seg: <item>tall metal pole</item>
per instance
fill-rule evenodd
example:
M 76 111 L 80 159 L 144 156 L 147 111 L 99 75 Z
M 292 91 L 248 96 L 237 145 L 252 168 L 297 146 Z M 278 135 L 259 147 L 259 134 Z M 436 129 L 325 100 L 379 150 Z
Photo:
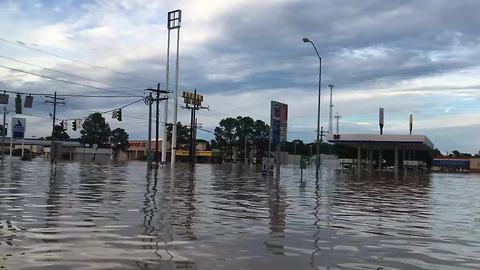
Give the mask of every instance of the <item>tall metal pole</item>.
M 315 51 L 319 60 L 319 72 L 318 93 L 318 101 L 317 122 L 317 129 L 316 148 L 316 175 L 318 179 L 318 171 L 320 163 L 320 118 L 321 98 L 321 58 L 315 45 L 312 41 L 307 38 L 303 38 L 303 42 L 307 43 L 311 43 L 314 48 Z
M 318 175 L 318 170 L 320 163 L 320 136 L 320 118 L 321 98 L 321 58 L 318 53 L 317 50 L 314 45 L 315 50 L 317 53 L 318 58 L 319 56 L 319 74 L 318 93 L 318 101 L 317 120 L 317 133 L 316 152 L 316 159 L 317 165 L 316 163 L 317 171 L 317 177 Z
M 57 93 L 55 90 L 54 94 L 53 103 L 53 111 L 52 124 L 52 128 L 51 143 L 50 148 L 51 162 L 55 162 L 56 164 L 57 156 L 57 147 L 54 147 L 55 137 L 54 139 L 54 134 L 56 117 L 56 113 L 57 97 Z M 55 148 L 55 153 L 54 151 Z
M 53 109 L 52 126 L 52 139 L 51 137 L 52 142 L 52 146 L 53 146 L 54 138 L 54 133 L 56 117 L 56 111 L 57 97 L 57 93 L 55 90 L 54 94 Z
M 341 117 L 337 111 L 335 118 L 336 120 L 336 134 L 339 134 L 339 120 Z
M 152 155 L 151 147 L 151 139 L 152 121 L 152 111 L 153 97 L 151 92 L 150 91 L 148 100 L 149 110 L 149 118 L 148 131 L 147 150 L 147 161 L 149 165 L 151 162 L 151 153 Z
M 162 148 L 162 154 L 161 161 L 162 163 L 166 163 L 167 141 L 167 132 L 168 112 L 168 98 L 165 103 L 164 110 L 164 127 L 163 131 Z M 170 66 L 169 62 L 170 50 L 170 29 L 168 30 L 167 45 L 167 55 L 166 72 L 166 76 L 165 91 L 167 91 L 167 95 L 168 97 L 169 85 L 169 72 Z
M 332 109 L 333 111 L 332 94 L 334 85 L 333 84 L 329 84 L 330 90 L 330 97 L 329 114 L 329 126 L 328 133 L 331 134 L 333 133 L 333 114 Z
M 155 160 L 157 166 L 159 162 L 159 120 L 159 111 L 160 93 L 160 85 L 158 82 L 157 86 L 156 97 L 156 130 L 155 149 Z
M 271 152 L 272 136 L 272 129 L 270 125 L 269 127 L 269 131 L 268 146 L 268 150 L 267 167 L 267 174 L 270 175 L 270 164 Z
M 180 30 L 180 26 L 177 30 L 177 42 L 176 63 L 176 67 L 175 88 L 175 105 L 174 109 L 173 122 L 172 143 L 171 162 L 171 166 L 174 167 L 175 165 L 176 152 L 177 134 L 177 121 L 178 99 L 178 92 L 179 84 L 178 86 L 179 78 L 179 48 Z

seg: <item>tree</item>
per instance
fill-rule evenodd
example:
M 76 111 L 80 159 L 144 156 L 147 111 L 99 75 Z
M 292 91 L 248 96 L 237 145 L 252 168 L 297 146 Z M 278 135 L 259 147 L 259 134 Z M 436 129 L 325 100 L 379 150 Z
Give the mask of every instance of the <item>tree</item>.
M 230 156 L 230 159 L 233 159 L 233 148 L 237 143 L 237 134 L 236 130 L 237 126 L 237 119 L 229 117 L 225 119 L 223 119 L 219 122 L 219 126 L 215 128 L 214 133 L 216 142 L 219 147 L 226 147 L 228 150 L 227 154 Z
M 112 131 L 111 130 L 110 140 L 113 152 L 114 160 L 117 160 L 118 154 L 121 151 L 127 151 L 129 147 L 129 141 L 128 143 L 129 136 L 124 129 L 118 128 L 117 128 Z
M 185 147 L 185 145 L 189 145 L 190 143 L 190 129 L 186 125 L 182 125 L 180 121 L 177 124 L 177 145 L 181 147 Z M 173 129 L 173 125 L 171 123 L 167 124 L 167 141 L 171 141 Z
M 221 120 L 218 127 L 215 128 L 215 141 L 212 141 L 212 147 L 217 148 L 223 148 L 227 150 L 227 153 L 232 160 L 233 153 L 233 149 L 236 148 L 243 151 L 245 144 L 245 140 L 248 140 L 255 149 L 257 158 L 263 156 L 264 151 L 268 150 L 269 127 L 266 123 L 260 120 L 255 120 L 249 117 L 238 116 L 234 118 L 229 117 Z M 250 151 L 248 147 L 246 151 Z
M 66 132 L 63 127 L 59 125 L 55 125 L 53 131 L 53 139 L 56 140 L 62 141 L 69 140 L 70 138 L 70 137 Z M 47 140 L 51 140 L 52 138 L 52 136 L 47 136 L 46 138 Z
M 87 117 L 82 126 L 82 130 L 80 131 L 81 135 L 81 142 L 85 144 L 89 144 L 91 145 L 96 144 L 100 147 L 109 147 L 110 136 L 111 132 L 109 125 L 105 122 L 105 118 L 99 113 L 93 113 Z
M 436 147 L 432 152 L 433 157 L 443 157 L 443 155 Z

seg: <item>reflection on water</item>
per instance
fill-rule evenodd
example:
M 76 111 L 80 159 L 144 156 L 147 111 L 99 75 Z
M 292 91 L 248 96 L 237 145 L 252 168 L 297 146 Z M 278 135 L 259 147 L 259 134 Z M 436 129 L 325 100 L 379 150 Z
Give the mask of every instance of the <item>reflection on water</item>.
M 0 267 L 19 269 L 289 269 L 480 269 L 480 175 L 466 175 L 442 174 L 398 176 L 387 174 L 367 173 L 359 175 L 321 167 L 317 180 L 315 170 L 306 170 L 302 181 L 299 170 L 284 168 L 280 179 L 265 177 L 255 168 L 238 165 L 198 165 L 194 171 L 180 165 L 175 171 L 167 169 L 147 169 L 144 163 L 131 163 L 127 165 L 92 165 L 72 163 L 61 163 L 57 165 L 39 160 L 31 162 L 9 161 L 0 170 Z

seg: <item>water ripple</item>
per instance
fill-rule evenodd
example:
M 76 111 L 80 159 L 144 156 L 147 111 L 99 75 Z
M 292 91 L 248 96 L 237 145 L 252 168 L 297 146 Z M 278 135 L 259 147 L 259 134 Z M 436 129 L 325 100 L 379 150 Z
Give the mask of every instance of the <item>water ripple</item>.
M 387 173 L 357 174 L 336 171 L 332 168 L 322 168 L 317 180 L 313 170 L 307 169 L 301 181 L 298 169 L 284 168 L 280 179 L 264 177 L 256 167 L 230 164 L 218 165 L 199 164 L 193 171 L 181 164 L 175 169 L 147 169 L 144 163 L 133 162 L 126 165 L 96 165 L 72 163 L 51 164 L 42 160 L 27 162 L 12 160 L 0 168 L 0 267 L 21 269 L 313 269 L 480 269 L 480 175 L 467 175 L 434 174 L 396 177 Z

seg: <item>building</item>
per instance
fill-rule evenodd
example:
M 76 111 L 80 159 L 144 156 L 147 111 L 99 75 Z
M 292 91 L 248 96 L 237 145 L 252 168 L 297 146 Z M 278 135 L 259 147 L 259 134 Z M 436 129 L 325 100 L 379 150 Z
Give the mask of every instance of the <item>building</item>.
M 428 137 L 424 135 L 390 135 L 368 134 L 334 134 L 327 136 L 327 141 L 334 144 L 357 149 L 356 160 L 353 156 L 355 163 L 351 165 L 358 169 L 365 168 L 372 171 L 374 168 L 383 169 L 384 166 L 389 167 L 388 164 L 393 164 L 392 169 L 397 172 L 402 168 L 407 168 L 402 164 L 414 164 L 417 160 L 429 163 L 428 157 L 430 152 L 434 149 L 434 145 Z
M 129 148 L 126 153 L 121 153 L 119 156 L 119 160 L 146 160 L 147 154 L 147 140 L 129 140 Z M 208 142 L 205 140 L 198 139 L 196 146 L 196 156 L 198 162 L 215 162 L 213 163 L 221 162 L 220 153 L 217 151 L 213 151 L 207 150 Z M 185 146 L 180 146 L 177 150 L 176 155 L 179 161 L 188 161 L 189 155 L 189 149 Z M 166 156 L 168 162 L 170 159 L 171 148 L 170 143 L 167 142 L 166 148 L 167 150 L 167 154 Z M 155 142 L 153 139 L 151 146 L 153 157 L 155 160 Z M 162 140 L 159 140 L 159 154 L 161 157 L 162 144 Z
M 470 164 L 470 159 L 466 158 L 465 159 L 459 158 L 434 158 L 432 161 L 432 171 L 453 172 L 467 172 L 470 170 L 471 162 Z

